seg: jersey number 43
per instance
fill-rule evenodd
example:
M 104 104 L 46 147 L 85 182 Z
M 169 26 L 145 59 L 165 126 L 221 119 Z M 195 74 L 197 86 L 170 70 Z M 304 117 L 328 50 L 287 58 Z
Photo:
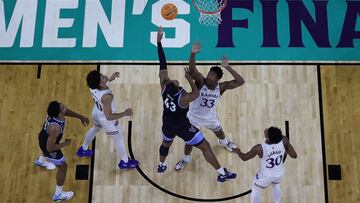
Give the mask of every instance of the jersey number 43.
M 169 98 L 166 98 L 164 103 L 167 109 L 169 109 L 173 112 L 177 111 L 176 110 L 176 106 L 175 103 L 174 103 L 171 101 L 169 101 Z

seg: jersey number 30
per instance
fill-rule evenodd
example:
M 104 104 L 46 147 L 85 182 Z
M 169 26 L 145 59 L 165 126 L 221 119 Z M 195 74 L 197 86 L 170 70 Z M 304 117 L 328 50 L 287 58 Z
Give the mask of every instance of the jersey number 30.
M 168 98 L 166 98 L 164 103 L 165 103 L 166 108 L 172 110 L 170 111 L 175 112 L 176 110 L 176 106 L 171 100 L 170 103 Z
M 281 155 L 279 156 L 278 156 L 274 159 L 275 158 L 270 158 L 266 160 L 267 164 L 266 167 L 268 168 L 272 168 L 276 165 L 277 166 L 281 164 L 283 160 L 283 156 Z
M 101 105 L 98 103 L 99 102 L 94 99 L 93 100 L 94 102 L 99 111 L 102 111 L 102 108 Z

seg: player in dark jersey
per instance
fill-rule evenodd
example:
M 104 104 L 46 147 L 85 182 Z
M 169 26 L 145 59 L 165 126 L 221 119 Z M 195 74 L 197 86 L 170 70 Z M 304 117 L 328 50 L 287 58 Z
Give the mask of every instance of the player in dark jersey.
M 167 168 L 166 164 L 164 163 L 170 147 L 175 136 L 176 135 L 182 138 L 186 144 L 199 148 L 202 152 L 206 160 L 216 169 L 219 174 L 217 180 L 220 182 L 236 178 L 236 174 L 230 172 L 225 168 L 221 167 L 212 151 L 210 146 L 200 130 L 194 126 L 190 124 L 186 114 L 187 114 L 189 107 L 189 103 L 194 100 L 199 96 L 199 92 L 187 69 L 185 69 L 185 77 L 188 81 L 191 87 L 192 91 L 188 93 L 180 86 L 178 80 L 171 80 L 168 75 L 165 55 L 162 47 L 161 40 L 163 35 L 162 28 L 159 26 L 157 37 L 158 54 L 160 63 L 160 70 L 159 75 L 163 101 L 163 124 L 162 128 L 163 136 L 163 141 L 159 149 L 160 155 L 160 160 L 157 171 L 161 174 L 165 172 Z
M 48 115 L 46 119 L 42 129 L 38 137 L 39 141 L 39 145 L 44 157 L 45 157 L 51 162 L 58 167 L 56 179 L 56 189 L 52 199 L 56 201 L 68 200 L 75 194 L 71 191 L 66 192 L 62 190 L 65 181 L 67 169 L 67 164 L 64 155 L 60 149 L 70 144 L 71 140 L 65 138 L 65 142 L 60 142 L 63 136 L 63 132 L 65 127 L 65 116 L 78 118 L 82 123 L 86 127 L 89 123 L 89 119 L 66 108 L 63 104 L 56 101 L 52 101 L 48 106 L 47 113 Z

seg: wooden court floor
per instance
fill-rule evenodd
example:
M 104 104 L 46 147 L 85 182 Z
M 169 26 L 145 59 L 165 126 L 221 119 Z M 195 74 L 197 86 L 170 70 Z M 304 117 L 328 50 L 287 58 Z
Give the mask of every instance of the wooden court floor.
M 326 145 L 326 161 L 327 165 L 341 165 L 341 170 L 342 180 L 328 180 L 329 198 L 329 202 L 360 202 L 360 149 L 359 151 L 360 142 L 360 66 L 325 66 L 321 68 L 323 97 L 324 123 L 326 137 L 325 141 Z
M 316 66 L 237 66 L 233 67 L 246 79 L 245 85 L 239 88 L 225 93 L 218 106 L 219 117 L 228 136 L 244 150 L 248 150 L 255 144 L 263 141 L 263 128 L 274 125 L 284 128 L 285 121 L 289 121 L 291 139 L 299 154 L 299 158 L 295 160 L 288 159 L 286 165 L 287 174 L 283 180 L 283 202 L 324 202 L 324 184 L 322 160 L 317 71 Z M 131 142 L 134 155 L 141 163 L 141 169 L 148 178 L 161 187 L 179 195 L 200 199 L 219 199 L 237 195 L 248 191 L 251 187 L 252 179 L 258 168 L 258 159 L 243 163 L 239 158 L 216 145 L 216 138 L 209 131 L 205 130 L 205 134 L 221 164 L 236 172 L 238 176 L 237 180 L 221 184 L 216 182 L 216 173 L 205 160 L 198 150 L 194 150 L 192 163 L 181 172 L 174 172 L 174 165 L 182 157 L 183 145 L 181 139 L 176 139 L 170 151 L 167 161 L 169 168 L 168 172 L 161 176 L 156 174 L 156 165 L 158 161 L 158 148 L 161 142 L 161 116 L 162 110 L 157 66 L 136 67 L 114 66 L 101 66 L 102 73 L 109 74 L 115 71 L 120 71 L 122 76 L 116 81 L 112 85 L 119 109 L 130 107 L 134 109 L 132 124 Z M 96 145 L 95 169 L 94 173 L 93 202 L 185 202 L 181 199 L 172 197 L 150 185 L 137 171 L 122 172 L 115 168 L 116 156 L 112 146 L 112 140 L 104 136 L 99 136 Z M 187 87 L 182 66 L 171 66 L 170 71 L 171 76 Z M 232 200 L 230 202 L 249 202 L 250 195 L 246 195 Z M 264 202 L 270 202 L 271 192 L 270 188 L 264 192 Z M 124 119 L 122 123 L 127 134 L 127 123 L 128 119 Z M 206 74 L 209 67 L 200 67 L 201 71 Z M 224 81 L 231 79 L 229 73 L 225 73 Z M 122 191 L 113 195 L 115 191 Z
M 129 120 L 132 124 L 130 144 L 131 152 L 141 162 L 140 170 L 121 171 L 116 168 L 118 159 L 111 139 L 102 132 L 97 137 L 92 190 L 89 191 L 89 180 L 75 180 L 75 166 L 81 164 L 90 164 L 90 159 L 78 159 L 75 154 L 77 148 L 82 143 L 83 135 L 89 127 L 84 127 L 75 119 L 68 118 L 65 136 L 73 139 L 72 144 L 64 150 L 69 166 L 65 188 L 75 191 L 76 195 L 71 202 L 88 202 L 89 192 L 92 196 L 90 202 L 193 202 L 167 194 L 148 182 L 151 181 L 156 185 L 175 194 L 198 199 L 217 199 L 235 196 L 249 191 L 253 177 L 258 169 L 258 158 L 244 163 L 236 156 L 217 146 L 215 136 L 207 130 L 203 130 L 221 164 L 238 174 L 238 178 L 234 181 L 221 184 L 216 182 L 216 173 L 205 160 L 197 149 L 193 149 L 193 162 L 182 171 L 176 173 L 173 166 L 182 157 L 183 143 L 181 139 L 175 139 L 167 159 L 168 172 L 161 176 L 156 175 L 156 165 L 158 161 L 158 148 L 161 142 L 161 118 L 162 110 L 157 66 L 101 65 L 101 71 L 107 75 L 118 70 L 122 76 L 111 84 L 119 111 L 129 107 L 133 108 L 134 116 L 121 120 L 127 143 L 129 136 Z M 276 125 L 285 130 L 284 122 L 289 121 L 290 140 L 300 156 L 295 160 L 288 158 L 286 162 L 286 173 L 281 183 L 282 193 L 282 202 L 325 202 L 324 175 L 320 118 L 318 70 L 316 66 L 279 66 L 258 65 L 254 66 L 233 66 L 245 79 L 246 83 L 240 88 L 226 92 L 220 100 L 217 111 L 226 134 L 244 150 L 249 150 L 253 145 L 264 141 L 262 130 L 269 125 Z M 3 202 L 49 202 L 54 189 L 56 171 L 49 172 L 34 166 L 33 162 L 40 152 L 37 142 L 37 136 L 46 114 L 46 106 L 48 102 L 55 99 L 64 102 L 69 108 L 90 117 L 92 106 L 92 100 L 85 82 L 87 72 L 96 68 L 96 65 L 54 65 L 42 66 L 41 77 L 37 79 L 37 65 L 0 65 L 0 106 L 1 110 L 0 123 L 0 135 L 3 145 L 0 149 L 0 163 L 3 171 L 0 176 L 0 196 Z M 359 202 L 358 181 L 358 155 L 359 151 L 356 147 L 359 121 L 359 83 L 360 69 L 352 67 L 343 71 L 342 67 L 329 66 L 321 69 L 321 78 L 326 150 L 326 164 L 341 164 L 343 180 L 337 181 L 327 180 L 329 202 L 343 202 L 344 198 L 348 198 L 346 202 Z M 181 66 L 170 66 L 170 75 L 187 88 Z M 245 195 L 226 202 L 250 202 L 250 195 Z M 271 187 L 263 192 L 263 202 L 271 202 Z M 209 67 L 199 67 L 201 72 L 206 74 Z M 225 73 L 223 81 L 231 78 L 229 73 Z
M 55 190 L 55 183 L 56 171 L 50 171 L 34 166 L 34 162 L 41 152 L 38 146 L 38 135 L 46 117 L 46 109 L 49 102 L 53 100 L 57 100 L 64 103 L 69 108 L 88 117 L 93 104 L 84 80 L 88 71 L 97 67 L 95 66 L 88 66 L 84 67 L 78 66 L 43 66 L 40 79 L 37 79 L 37 66 L 27 65 L 0 65 L 0 106 L 1 110 L 0 121 L 0 138 L 2 145 L 0 148 L 0 163 L 2 171 L 0 174 L 0 202 L 6 202 L 10 203 L 21 202 L 27 202 L 31 203 L 40 202 L 51 202 L 51 197 Z M 65 190 L 71 190 L 75 192 L 75 198 L 70 202 L 88 202 L 88 180 L 75 180 L 75 164 L 85 165 L 90 163 L 90 159 L 80 159 L 75 156 L 76 150 L 82 143 L 83 136 L 87 129 L 78 120 L 68 117 L 64 137 L 72 139 L 72 143 L 63 150 L 68 163 L 68 169 L 67 176 L 64 187 Z

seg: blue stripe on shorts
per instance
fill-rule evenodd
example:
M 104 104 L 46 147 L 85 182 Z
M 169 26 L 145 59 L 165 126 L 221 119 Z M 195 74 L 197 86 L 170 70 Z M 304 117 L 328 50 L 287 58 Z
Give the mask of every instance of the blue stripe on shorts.
M 57 166 L 60 166 L 61 165 L 66 161 L 64 156 L 60 159 L 58 159 L 48 158 L 49 161 Z
M 204 138 L 203 134 L 200 130 L 191 140 L 186 142 L 186 144 L 191 145 L 196 145 L 200 143 Z
M 163 133 L 163 137 L 162 135 L 163 139 L 163 140 L 165 143 L 169 143 L 173 141 L 173 138 L 170 138 L 166 137 Z

